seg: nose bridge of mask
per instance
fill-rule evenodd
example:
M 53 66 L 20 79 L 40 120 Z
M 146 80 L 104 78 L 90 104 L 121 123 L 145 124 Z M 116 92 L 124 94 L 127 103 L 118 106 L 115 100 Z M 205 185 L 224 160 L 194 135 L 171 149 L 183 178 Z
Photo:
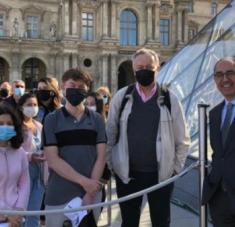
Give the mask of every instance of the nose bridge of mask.
M 15 92 L 14 92 L 16 96 L 22 96 L 24 93 L 25 89 L 21 87 L 16 87 L 15 90 Z

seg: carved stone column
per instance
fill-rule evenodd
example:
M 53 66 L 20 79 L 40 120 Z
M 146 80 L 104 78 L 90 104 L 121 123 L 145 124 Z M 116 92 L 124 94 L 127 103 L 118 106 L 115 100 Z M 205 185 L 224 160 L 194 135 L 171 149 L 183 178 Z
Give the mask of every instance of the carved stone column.
M 117 38 L 117 31 L 116 33 L 117 29 L 117 7 L 116 2 L 112 2 L 111 5 L 112 3 L 111 8 L 111 37 L 116 38 Z
M 153 4 L 151 3 L 147 3 L 147 40 L 149 41 L 153 40 L 153 33 L 152 35 L 153 27 L 153 18 L 152 14 Z
M 182 9 L 178 9 L 177 14 L 177 40 L 178 44 L 182 44 L 183 40 L 182 39 L 182 23 L 183 25 L 182 20 Z
M 189 26 L 188 23 L 188 10 L 184 10 L 184 15 L 183 13 L 184 17 L 183 19 L 184 21 L 184 29 L 183 27 L 184 31 L 184 42 L 187 43 L 188 41 Z
M 76 14 L 77 18 L 77 33 L 79 38 L 81 38 L 82 23 L 81 22 L 82 18 L 81 14 L 82 12 L 81 11 L 80 4 L 77 4 L 77 16 Z
M 160 1 L 158 0 L 155 5 L 155 21 L 154 36 L 154 40 L 158 42 L 160 42 L 160 24 L 159 26 L 160 22 Z
M 118 82 L 117 71 L 117 56 L 116 54 L 112 54 L 111 57 L 111 76 L 110 74 L 111 78 L 111 86 L 110 88 L 112 93 L 116 91 L 117 89 Z
M 76 35 L 78 34 L 77 30 L 78 32 L 77 20 L 78 10 L 78 6 L 76 1 L 74 0 L 72 4 L 73 8 L 72 9 L 73 13 L 72 14 L 73 18 L 72 19 L 72 35 Z
M 69 26 L 70 28 L 69 21 L 69 1 L 67 0 L 64 2 L 64 19 L 65 23 L 64 21 L 65 25 L 64 28 L 66 36 L 67 35 L 69 35 Z
M 108 35 L 108 5 L 107 0 L 103 0 L 102 5 L 102 9 L 103 13 L 102 14 L 103 18 L 102 16 L 103 31 L 102 35 L 103 37 L 107 37 Z
M 64 53 L 63 57 L 63 61 L 64 65 L 63 63 L 64 68 L 64 72 L 70 68 L 70 61 L 69 57 L 70 59 L 70 54 L 66 53 Z
M 102 86 L 107 86 L 108 84 L 108 56 L 107 54 L 103 54 L 102 59 Z

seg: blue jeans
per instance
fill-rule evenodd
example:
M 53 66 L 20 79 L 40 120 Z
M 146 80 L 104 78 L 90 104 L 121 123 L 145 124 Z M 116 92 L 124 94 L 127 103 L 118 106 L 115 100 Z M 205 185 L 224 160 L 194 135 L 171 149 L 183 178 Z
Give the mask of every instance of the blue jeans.
M 28 210 L 33 211 L 41 210 L 40 209 L 43 198 L 43 195 L 45 190 L 42 179 L 40 168 L 39 164 L 34 163 L 30 163 L 29 165 L 30 181 L 30 194 L 28 206 Z M 24 227 L 39 227 L 39 216 L 27 216 L 26 219 Z

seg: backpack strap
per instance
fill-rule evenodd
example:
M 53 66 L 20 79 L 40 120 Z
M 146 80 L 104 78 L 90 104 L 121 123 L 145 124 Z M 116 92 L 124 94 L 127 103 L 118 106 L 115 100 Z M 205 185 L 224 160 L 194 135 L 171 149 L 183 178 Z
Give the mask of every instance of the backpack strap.
M 126 97 L 127 95 L 132 93 L 135 87 L 135 84 L 132 84 L 128 86 L 123 97 L 120 107 L 118 115 L 117 131 L 116 140 L 116 144 L 118 143 L 120 135 L 120 119 L 125 106 L 128 100 L 128 97 Z
M 165 85 L 161 85 L 157 84 L 158 86 L 158 97 L 162 97 L 163 99 L 162 103 L 159 105 L 165 105 L 168 109 L 171 114 L 171 104 L 169 91 L 168 87 L 170 86 Z

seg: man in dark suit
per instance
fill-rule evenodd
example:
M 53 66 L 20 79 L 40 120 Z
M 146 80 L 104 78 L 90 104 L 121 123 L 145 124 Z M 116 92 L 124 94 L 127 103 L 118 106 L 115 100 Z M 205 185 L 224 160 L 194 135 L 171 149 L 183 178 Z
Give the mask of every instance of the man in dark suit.
M 209 115 L 210 123 L 210 141 L 213 152 L 211 165 L 212 167 L 210 172 L 204 183 L 202 203 L 203 204 L 209 203 L 210 211 L 214 227 L 235 227 L 235 122 L 234 118 L 235 114 L 235 59 L 228 57 L 230 58 L 223 58 L 217 62 L 214 68 L 214 80 L 217 88 L 224 97 L 224 101 L 216 106 L 211 110 Z

